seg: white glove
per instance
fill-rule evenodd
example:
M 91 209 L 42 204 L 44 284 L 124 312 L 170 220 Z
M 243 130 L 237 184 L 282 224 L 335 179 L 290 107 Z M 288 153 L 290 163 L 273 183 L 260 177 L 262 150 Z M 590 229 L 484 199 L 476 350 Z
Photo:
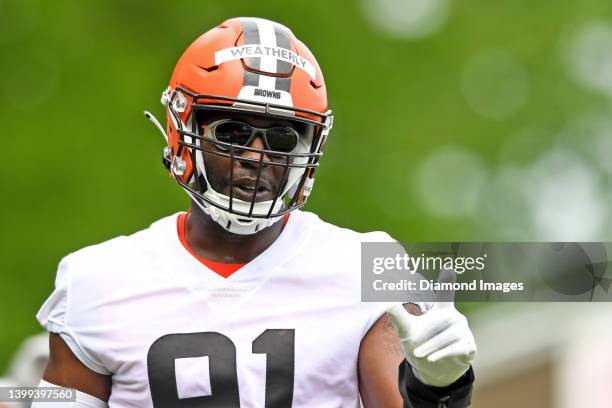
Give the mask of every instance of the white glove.
M 410 314 L 401 303 L 396 304 L 386 311 L 392 322 L 396 327 L 408 360 L 416 377 L 423 383 L 431 386 L 442 387 L 450 385 L 458 379 L 469 369 L 470 365 L 476 354 L 476 344 L 466 318 L 454 306 L 454 292 L 445 291 L 436 293 L 437 301 L 432 308 L 424 314 L 419 316 Z M 454 282 L 456 278 L 455 273 L 451 270 L 441 271 L 438 282 Z M 442 299 L 451 301 L 438 301 Z

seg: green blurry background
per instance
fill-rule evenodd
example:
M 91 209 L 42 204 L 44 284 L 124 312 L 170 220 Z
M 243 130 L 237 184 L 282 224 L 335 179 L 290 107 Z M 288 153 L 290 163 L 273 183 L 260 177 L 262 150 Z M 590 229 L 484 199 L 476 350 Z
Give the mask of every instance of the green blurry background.
M 0 175 L 2 194 L 0 217 L 2 273 L 0 288 L 0 373 L 5 367 L 11 353 L 25 336 L 41 331 L 33 315 L 52 289 L 56 265 L 65 254 L 94 243 L 142 229 L 160 217 L 188 208 L 187 196 L 169 179 L 161 165 L 162 137 L 143 115 L 145 108 L 163 118 L 159 97 L 181 52 L 201 33 L 231 16 L 259 16 L 285 23 L 309 46 L 322 66 L 336 120 L 308 208 L 328 221 L 358 230 L 384 230 L 404 241 L 573 239 L 578 240 L 609 240 L 612 161 L 612 129 L 610 111 L 612 96 L 612 4 L 609 0 L 487 1 L 414 0 L 312 1 L 305 2 L 100 0 L 80 1 L 0 0 L 0 117 L 3 152 Z

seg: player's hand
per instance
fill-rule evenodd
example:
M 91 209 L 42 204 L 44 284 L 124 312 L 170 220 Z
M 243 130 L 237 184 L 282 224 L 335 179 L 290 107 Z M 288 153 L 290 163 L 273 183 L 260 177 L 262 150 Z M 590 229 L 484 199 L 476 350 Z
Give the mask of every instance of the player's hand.
M 476 354 L 476 344 L 466 318 L 454 306 L 454 292 L 437 292 L 437 300 L 433 307 L 423 315 L 417 316 L 410 314 L 401 303 L 396 304 L 386 311 L 396 327 L 408 361 L 411 365 L 415 375 L 422 383 L 433 386 L 440 387 L 448 386 L 457 380 L 469 369 L 470 365 Z M 453 270 L 444 270 L 440 274 L 437 282 L 453 282 L 457 279 Z

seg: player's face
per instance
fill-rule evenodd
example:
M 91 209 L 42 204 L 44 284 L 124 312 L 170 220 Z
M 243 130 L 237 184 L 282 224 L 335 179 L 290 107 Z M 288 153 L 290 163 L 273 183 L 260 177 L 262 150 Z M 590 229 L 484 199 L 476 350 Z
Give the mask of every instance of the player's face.
M 255 193 L 255 202 L 273 200 L 278 190 L 282 188 L 281 183 L 283 177 L 284 167 L 262 164 L 259 182 L 255 191 L 258 170 L 261 153 L 236 149 L 236 156 L 240 158 L 248 158 L 254 161 L 233 160 L 233 164 L 229 157 L 225 157 L 205 152 L 204 159 L 208 180 L 215 191 L 230 197 L 230 185 L 232 185 L 232 197 L 245 201 L 251 201 Z M 300 124 L 286 120 L 261 117 L 254 115 L 226 112 L 202 112 L 202 116 L 199 121 L 204 134 L 211 123 L 213 127 L 219 120 L 228 119 L 260 129 L 268 129 L 273 128 L 277 131 L 284 128 L 294 129 L 298 135 L 302 135 L 304 129 Z M 246 146 L 256 149 L 267 150 L 274 150 L 271 145 L 276 141 L 280 147 L 286 150 L 291 147 L 292 137 L 274 139 L 269 135 L 267 144 L 262 133 L 255 132 Z M 286 159 L 283 155 L 263 154 L 263 160 L 278 163 L 285 163 Z M 227 150 L 223 150 L 212 142 L 204 142 L 205 149 L 213 151 L 227 153 Z M 216 128 L 220 133 L 227 130 L 220 126 Z M 234 122 L 225 127 L 238 126 Z M 288 133 L 293 133 L 288 129 L 284 129 Z M 250 129 L 245 126 L 241 129 Z

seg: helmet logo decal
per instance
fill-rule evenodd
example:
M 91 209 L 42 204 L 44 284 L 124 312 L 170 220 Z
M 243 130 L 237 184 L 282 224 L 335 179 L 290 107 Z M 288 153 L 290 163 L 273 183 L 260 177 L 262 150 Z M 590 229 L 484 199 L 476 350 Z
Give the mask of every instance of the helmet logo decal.
M 254 96 L 262 96 L 269 97 L 277 99 L 281 99 L 281 92 L 279 91 L 273 91 L 265 89 L 261 89 L 257 88 L 254 91 Z
M 215 64 L 217 65 L 229 61 L 244 58 L 261 58 L 272 59 L 281 61 L 289 63 L 303 70 L 314 80 L 316 76 L 316 69 L 309 61 L 290 50 L 283 48 L 247 44 L 242 46 L 223 49 L 215 52 Z M 274 67 L 274 72 L 277 70 Z

